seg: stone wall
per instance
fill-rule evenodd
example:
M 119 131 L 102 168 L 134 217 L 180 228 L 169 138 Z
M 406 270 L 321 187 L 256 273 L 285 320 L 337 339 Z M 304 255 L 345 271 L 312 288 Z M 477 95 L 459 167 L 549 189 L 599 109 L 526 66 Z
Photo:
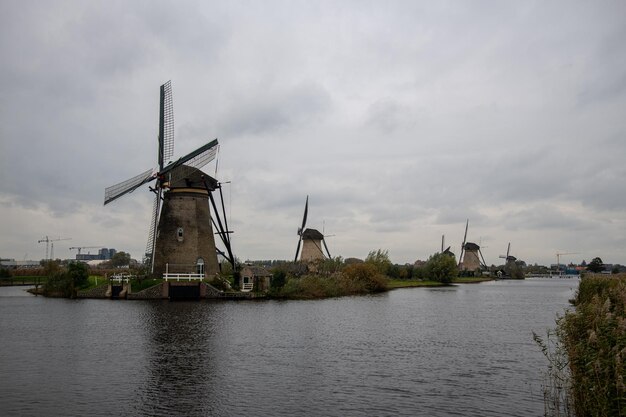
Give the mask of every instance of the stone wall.
M 147 300 L 150 299 L 162 299 L 163 297 L 162 292 L 163 294 L 163 287 L 166 283 L 161 283 L 145 289 L 136 293 L 127 294 L 127 299 Z
M 104 284 L 97 287 L 92 288 L 85 290 L 81 290 L 77 292 L 77 298 L 109 298 L 107 295 L 108 288 L 108 284 Z

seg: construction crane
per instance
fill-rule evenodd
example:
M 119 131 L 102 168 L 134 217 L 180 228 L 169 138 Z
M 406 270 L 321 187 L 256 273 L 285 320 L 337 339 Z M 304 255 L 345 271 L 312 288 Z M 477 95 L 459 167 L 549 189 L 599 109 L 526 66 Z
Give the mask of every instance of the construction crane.
M 46 237 L 41 239 L 37 242 L 40 243 L 45 242 L 46 244 L 46 255 L 45 259 L 46 261 L 52 259 L 54 256 L 54 242 L 59 241 L 67 240 L 71 240 L 71 238 L 63 238 L 51 239 L 47 236 L 44 236 Z M 48 256 L 49 252 L 50 254 L 50 259 Z M 50 247 L 50 252 L 49 250 Z
M 68 249 L 73 250 L 77 250 L 79 255 L 81 254 L 81 250 L 84 249 L 98 249 L 105 248 L 102 246 L 85 246 L 81 247 L 71 247 Z
M 557 260 L 557 264 L 556 268 L 558 273 L 560 270 L 560 257 L 564 255 L 580 254 L 578 253 L 569 252 L 561 253 L 557 252 L 556 254 Z

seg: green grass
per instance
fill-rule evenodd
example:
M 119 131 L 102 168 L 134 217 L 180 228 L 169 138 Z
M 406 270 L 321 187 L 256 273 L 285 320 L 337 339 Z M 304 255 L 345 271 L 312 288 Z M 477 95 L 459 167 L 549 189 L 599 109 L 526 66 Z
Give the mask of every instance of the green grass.
M 28 285 L 43 284 L 47 281 L 47 277 L 43 276 L 13 276 L 15 277 L 4 278 L 0 279 L 0 285 Z
M 97 276 L 91 275 L 93 276 L 89 276 L 86 283 L 82 285 L 77 289 L 81 290 L 85 290 L 97 287 L 103 285 L 108 284 L 108 280 L 101 276 Z
M 437 281 L 427 280 L 390 280 L 388 284 L 388 289 L 404 288 L 421 287 L 437 287 L 446 285 Z M 452 283 L 455 284 L 472 283 L 476 283 L 488 281 L 492 281 L 492 278 L 484 277 L 458 277 L 453 279 Z
M 434 287 L 443 286 L 445 285 L 437 281 L 407 280 L 390 280 L 388 283 L 388 289 L 404 288 L 421 287 Z
M 453 283 L 477 283 L 481 282 L 492 281 L 493 279 L 494 278 L 486 277 L 458 277 L 453 279 Z

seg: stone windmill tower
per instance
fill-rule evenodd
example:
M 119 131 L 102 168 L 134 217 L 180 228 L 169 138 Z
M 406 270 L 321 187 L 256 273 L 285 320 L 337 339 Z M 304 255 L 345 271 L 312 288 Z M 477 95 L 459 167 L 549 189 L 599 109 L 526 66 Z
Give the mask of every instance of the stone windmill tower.
M 482 264 L 479 257 L 480 249 L 479 245 L 471 242 L 466 242 L 464 246 L 463 257 L 462 256 L 461 269 L 463 270 L 470 271 L 474 271 L 480 268 Z
M 299 237 L 294 263 L 298 260 L 298 256 L 300 253 L 300 261 L 308 262 L 326 258 L 322 249 L 322 245 L 329 259 L 331 256 L 322 233 L 315 229 L 309 228 L 305 229 L 308 210 L 308 195 L 305 204 L 305 208 L 301 227 L 297 229 Z M 302 253 L 299 252 L 302 245 Z
M 487 268 L 483 255 L 478 244 L 471 242 L 466 242 L 469 220 L 467 220 L 466 225 L 463 243 L 462 243 L 458 266 L 460 271 L 472 272 L 482 268 Z
M 214 159 L 218 148 L 218 139 L 213 140 L 173 162 L 168 162 L 173 155 L 174 141 L 174 124 L 171 83 L 169 81 L 160 87 L 160 102 L 158 167 L 144 172 L 130 179 L 105 189 L 105 205 L 133 191 L 142 185 L 154 181 L 154 185 L 149 187 L 155 196 L 146 252 L 146 260 L 149 264 L 153 275 L 160 277 L 167 273 L 193 274 L 199 277 L 211 277 L 219 271 L 213 228 L 214 223 L 228 253 L 220 252 L 230 261 L 234 261 L 231 249 L 228 228 L 221 220 L 212 193 L 217 190 L 221 191 L 219 182 L 199 169 Z M 210 203 L 214 209 L 213 218 L 209 207 Z

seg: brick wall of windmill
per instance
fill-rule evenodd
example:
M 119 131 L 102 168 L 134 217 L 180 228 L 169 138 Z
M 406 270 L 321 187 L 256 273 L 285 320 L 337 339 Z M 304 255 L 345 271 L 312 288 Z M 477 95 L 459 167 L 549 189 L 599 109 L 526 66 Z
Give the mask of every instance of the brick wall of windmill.
M 215 246 L 214 236 L 210 218 L 208 199 L 206 195 L 192 192 L 186 193 L 182 192 L 166 196 L 163 202 L 161 218 L 159 224 L 155 252 L 154 273 L 160 275 L 166 272 L 166 264 L 169 273 L 196 273 L 195 266 L 200 258 L 204 260 L 205 276 L 215 275 L 219 270 Z
M 472 250 L 466 250 L 464 253 L 462 265 L 461 266 L 463 270 L 474 271 L 480 268 L 480 263 L 478 251 Z
M 301 255 L 300 259 L 306 261 L 314 260 L 319 259 L 324 259 L 323 253 L 321 249 L 322 248 L 322 244 L 321 240 L 307 239 L 303 239 L 303 246 Z

